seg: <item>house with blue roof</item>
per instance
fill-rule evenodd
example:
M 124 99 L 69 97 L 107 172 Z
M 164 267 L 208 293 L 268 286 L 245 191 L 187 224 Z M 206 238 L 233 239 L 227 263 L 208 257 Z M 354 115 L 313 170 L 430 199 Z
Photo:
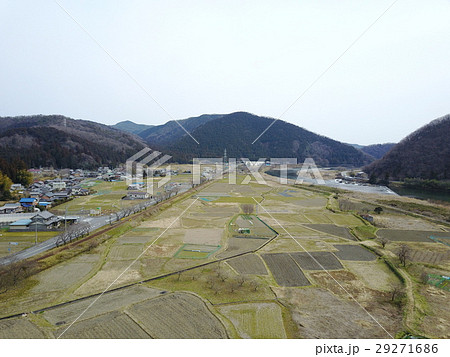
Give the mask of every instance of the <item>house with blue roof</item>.
M 21 198 L 19 202 L 20 204 L 25 210 L 32 211 L 39 201 L 38 198 Z

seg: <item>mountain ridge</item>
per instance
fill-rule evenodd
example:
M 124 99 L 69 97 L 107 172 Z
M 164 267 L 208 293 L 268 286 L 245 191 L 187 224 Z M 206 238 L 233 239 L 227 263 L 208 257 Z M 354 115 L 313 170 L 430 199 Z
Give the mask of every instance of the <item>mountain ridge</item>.
M 7 117 L 0 117 L 0 156 L 10 162 L 19 159 L 25 162 L 28 167 L 51 166 L 58 168 L 70 167 L 77 168 L 92 168 L 104 165 L 116 165 L 123 162 L 130 156 L 144 147 L 144 141 L 135 135 L 118 130 L 102 124 L 86 120 L 69 118 L 61 115 L 35 115 L 33 116 Z
M 450 133 L 450 115 L 446 115 L 432 121 L 416 130 L 404 138 L 396 145 L 382 158 L 364 167 L 364 170 L 374 179 L 382 179 L 386 181 L 387 179 L 401 180 L 408 178 L 431 179 L 438 179 L 442 180 L 450 179 L 450 142 L 448 139 L 448 133 Z
M 279 120 L 260 138 L 253 145 L 252 143 L 275 119 L 256 115 L 245 112 L 235 112 L 207 122 L 197 127 L 191 134 L 200 144 L 195 143 L 193 139 L 186 135 L 182 136 L 179 140 L 160 147 L 174 157 L 176 161 L 189 162 L 194 157 L 222 157 L 225 147 L 229 157 L 246 157 L 250 159 L 257 159 L 262 157 L 295 158 L 302 161 L 307 157 L 312 157 L 318 165 L 342 165 L 361 166 L 373 160 L 371 157 L 349 145 L 314 133 L 290 123 Z

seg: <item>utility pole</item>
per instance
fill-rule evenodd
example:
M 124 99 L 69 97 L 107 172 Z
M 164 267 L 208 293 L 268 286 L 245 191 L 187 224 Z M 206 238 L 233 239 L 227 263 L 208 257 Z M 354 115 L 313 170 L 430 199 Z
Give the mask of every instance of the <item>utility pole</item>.
M 65 208 L 65 213 L 64 226 L 64 230 L 66 233 L 67 227 L 67 204 Z
M 36 246 L 38 242 L 37 227 L 37 222 L 35 222 L 35 244 Z

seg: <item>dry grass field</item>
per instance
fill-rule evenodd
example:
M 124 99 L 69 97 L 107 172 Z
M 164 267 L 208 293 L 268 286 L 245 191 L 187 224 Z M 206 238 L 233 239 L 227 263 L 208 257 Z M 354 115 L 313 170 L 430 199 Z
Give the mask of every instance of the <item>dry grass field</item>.
M 227 334 L 225 329 L 219 319 L 212 314 L 201 299 L 191 294 L 183 293 L 176 293 L 166 295 L 140 303 L 134 305 L 126 311 L 138 322 L 149 335 L 154 338 L 227 338 Z
M 241 256 L 228 260 L 227 262 L 230 266 L 240 274 L 266 275 L 268 274 L 265 266 L 263 262 L 259 256 L 255 254 L 249 254 Z
M 54 332 L 55 338 L 59 336 L 64 332 L 61 338 L 68 339 L 141 339 L 150 338 L 150 336 L 136 323 L 127 315 L 116 311 L 102 315 L 73 324 L 66 332 L 64 327 Z
M 43 332 L 26 318 L 22 317 L 23 318 L 16 318 L 4 320 L 0 321 L 0 339 L 40 339 L 46 337 Z

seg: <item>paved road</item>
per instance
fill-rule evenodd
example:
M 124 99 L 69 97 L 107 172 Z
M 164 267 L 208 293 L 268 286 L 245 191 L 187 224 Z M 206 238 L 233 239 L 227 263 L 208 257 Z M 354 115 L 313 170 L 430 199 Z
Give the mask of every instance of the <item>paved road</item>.
M 18 261 L 26 259 L 42 253 L 51 249 L 55 248 L 58 237 L 58 235 L 24 250 L 2 258 L 0 258 L 0 265 L 6 265 L 16 261 Z M 117 220 L 115 215 L 103 215 L 105 216 L 91 217 L 87 217 L 83 218 L 80 222 L 84 223 L 88 223 L 90 226 L 90 230 L 93 231 L 103 227 Z M 145 203 L 147 203 L 146 207 L 156 204 L 156 200 L 150 200 Z

